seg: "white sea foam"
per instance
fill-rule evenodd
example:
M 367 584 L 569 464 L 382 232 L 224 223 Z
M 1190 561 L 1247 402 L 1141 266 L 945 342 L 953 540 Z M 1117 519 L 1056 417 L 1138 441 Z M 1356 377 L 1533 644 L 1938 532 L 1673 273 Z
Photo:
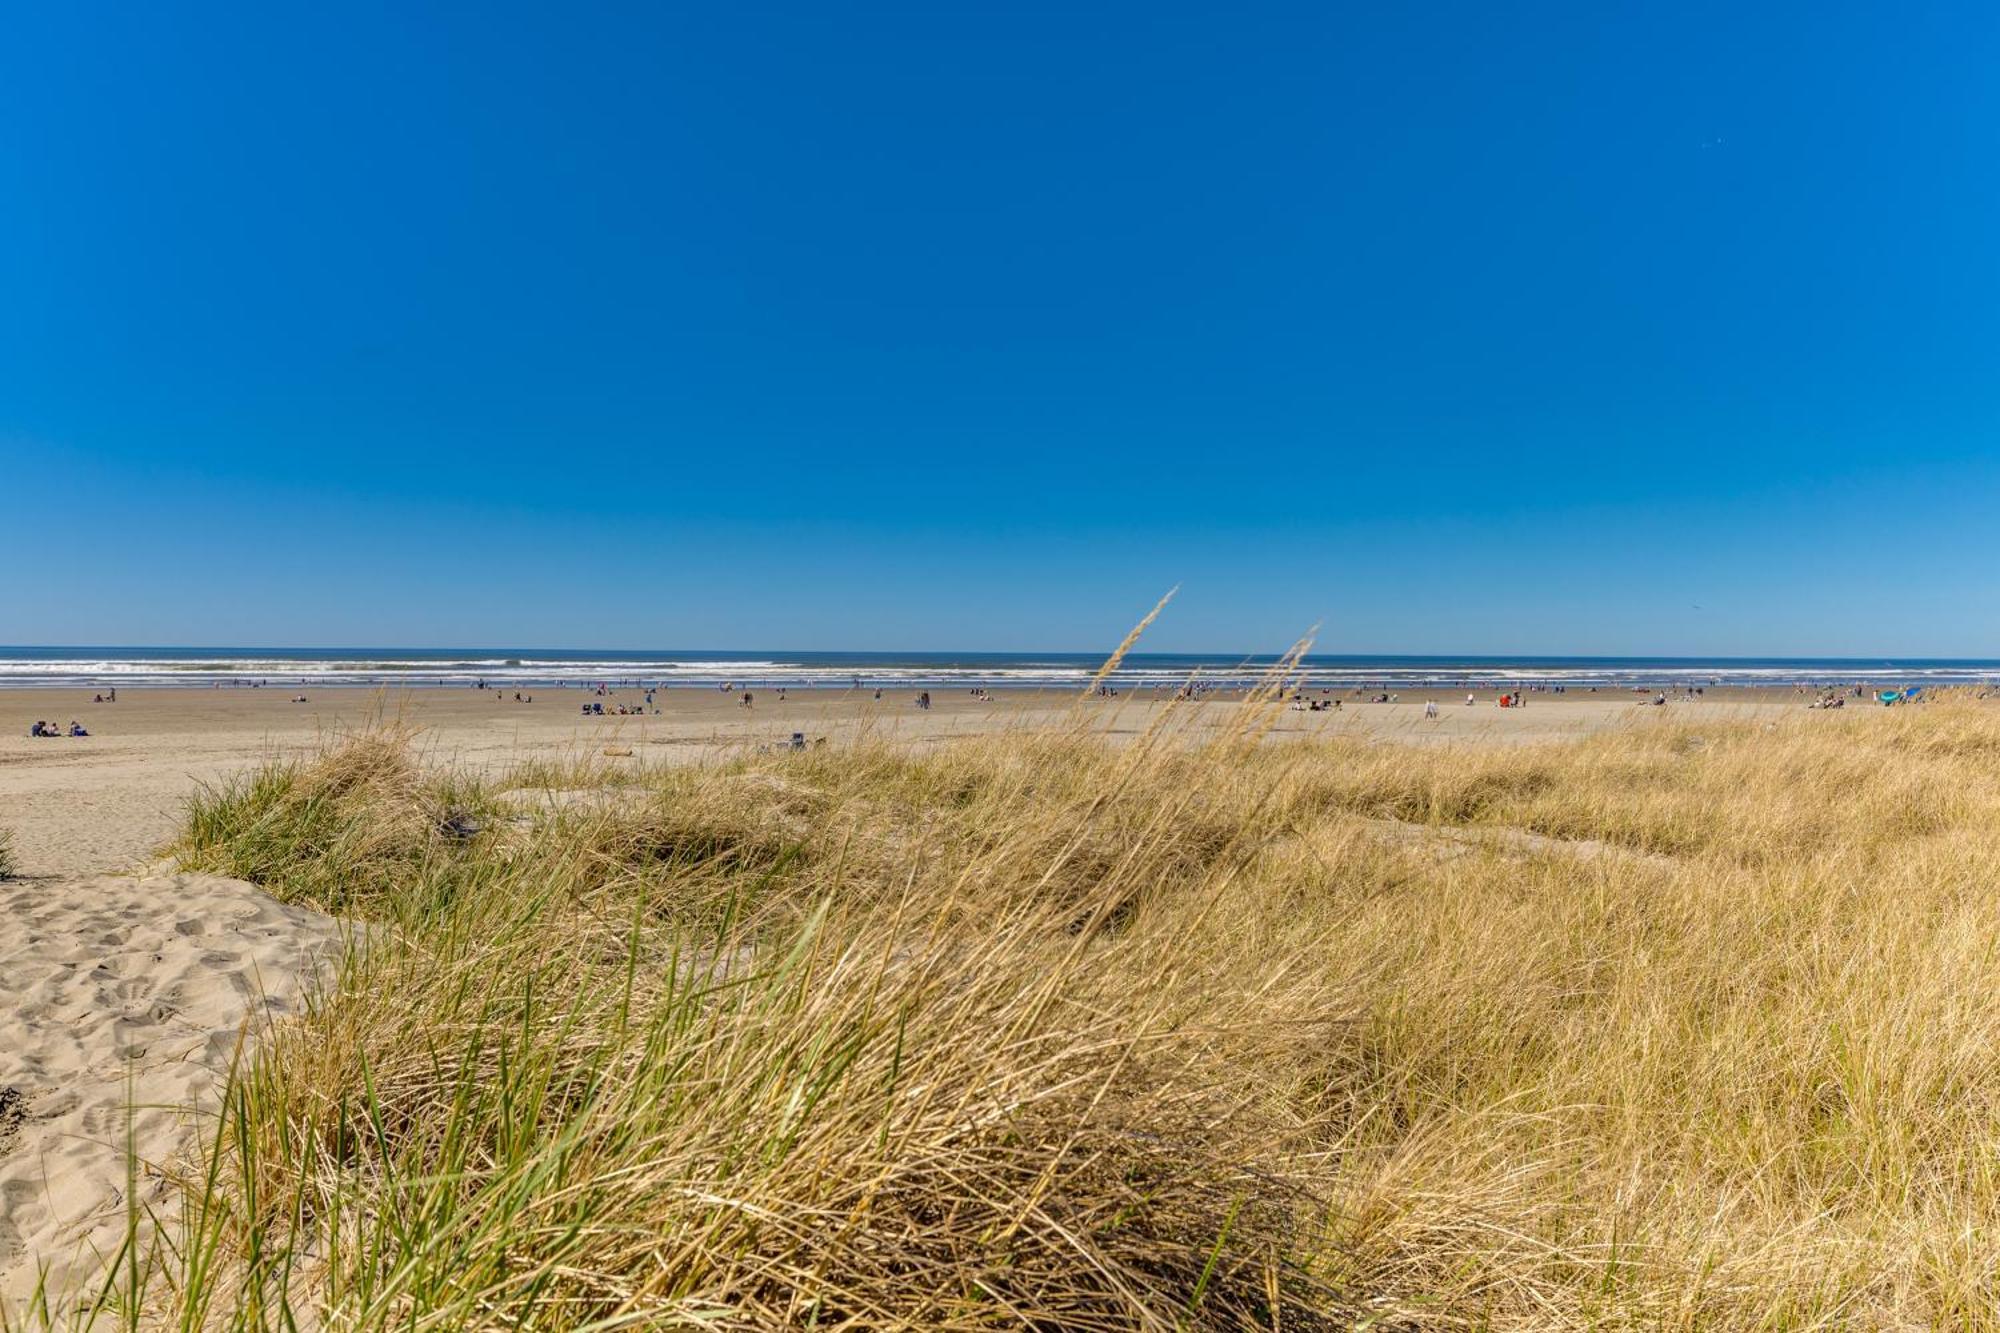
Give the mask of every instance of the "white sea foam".
M 0 649 L 0 686 L 207 687 L 248 685 L 470 687 L 481 682 L 503 688 L 611 683 L 688 687 L 734 684 L 799 688 L 1077 688 L 1094 676 L 1098 664 L 1088 657 L 976 655 L 897 658 L 892 655 L 743 655 L 724 658 L 629 655 L 590 658 L 482 653 L 299 655 L 162 650 L 122 652 Z M 1617 690 L 1668 686 L 1834 684 L 1971 684 L 2000 680 L 2000 662 L 1854 662 L 1567 660 L 1556 662 L 1334 659 L 1305 664 L 1305 684 L 1334 689 L 1509 688 L 1528 684 Z M 1224 686 L 1257 680 L 1269 668 L 1265 663 L 1219 658 L 1198 659 L 1157 656 L 1128 658 L 1110 679 L 1122 689 L 1173 688 L 1194 677 Z

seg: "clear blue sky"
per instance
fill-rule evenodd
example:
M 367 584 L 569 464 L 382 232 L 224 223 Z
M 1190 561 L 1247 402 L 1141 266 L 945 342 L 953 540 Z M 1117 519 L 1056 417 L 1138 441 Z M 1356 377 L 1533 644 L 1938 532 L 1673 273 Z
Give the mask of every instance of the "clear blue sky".
M 1185 590 L 1148 644 L 1157 650 L 1272 650 L 1319 621 L 1327 651 L 2000 654 L 2000 10 L 1989 4 L 732 5 L 17 5 L 0 54 L 0 642 L 1029 649 L 1105 647 L 1171 583 Z

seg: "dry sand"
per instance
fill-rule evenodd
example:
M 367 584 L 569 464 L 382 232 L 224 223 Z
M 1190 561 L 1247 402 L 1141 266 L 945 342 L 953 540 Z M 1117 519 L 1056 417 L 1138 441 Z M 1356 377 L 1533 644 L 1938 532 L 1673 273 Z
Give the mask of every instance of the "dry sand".
M 129 1206 L 143 1215 L 168 1201 L 167 1160 L 200 1141 L 196 1117 L 207 1109 L 248 1026 L 297 1012 L 309 976 L 338 957 L 341 931 L 333 919 L 278 903 L 251 885 L 215 876 L 167 875 L 146 877 L 108 876 L 0 882 L 0 1299 L 17 1304 L 31 1293 L 45 1268 L 52 1293 L 90 1285 L 125 1237 Z
M 515 704 L 510 691 L 422 690 L 390 696 L 367 690 L 307 690 L 308 703 L 290 703 L 291 689 L 126 691 L 116 704 L 94 705 L 82 691 L 0 690 L 0 828 L 12 829 L 22 873 L 45 876 L 128 869 L 147 862 L 177 827 L 182 802 L 200 783 L 217 781 L 272 756 L 303 753 L 332 733 L 390 714 L 420 726 L 433 759 L 491 771 L 525 758 L 631 749 L 635 762 L 696 761 L 748 745 L 784 743 L 796 731 L 814 739 L 870 729 L 917 745 L 1056 719 L 1074 702 L 1069 695 L 1001 694 L 992 702 L 938 692 L 933 710 L 919 712 L 908 690 L 874 700 L 870 692 L 794 691 L 785 700 L 759 689 L 753 709 L 714 689 L 682 688 L 660 692 L 657 715 L 585 718 L 578 707 L 592 697 L 577 688 L 537 692 L 534 704 Z M 1546 740 L 1696 713 L 1712 717 L 1755 715 L 1800 706 L 1789 692 L 1715 691 L 1702 701 L 1648 708 L 1628 693 L 1537 695 L 1522 709 L 1498 709 L 1489 694 L 1467 708 L 1463 695 L 1407 693 L 1394 705 L 1344 698 L 1341 712 L 1284 712 L 1276 736 L 1349 735 L 1418 742 Z M 1162 704 L 1146 697 L 1090 701 L 1091 715 L 1113 736 L 1139 733 Z M 94 733 L 86 739 L 35 739 L 26 733 L 37 718 L 66 724 L 74 717 Z M 1227 726 L 1235 710 L 1227 697 L 1202 703 L 1201 721 Z M 627 690 L 602 701 L 639 705 L 640 694 Z M 1440 702 L 1437 720 L 1422 717 L 1426 697 Z
M 18 878 L 0 883 L 0 1300 L 18 1300 L 45 1264 L 58 1286 L 90 1279 L 93 1263 L 122 1237 L 128 1204 L 157 1205 L 170 1194 L 158 1166 L 188 1151 L 242 1033 L 258 1022 L 296 1012 L 315 972 L 338 953 L 339 922 L 270 900 L 252 885 L 217 877 L 176 874 L 156 861 L 190 793 L 272 757 L 306 753 L 331 734 L 389 714 L 419 726 L 432 759 L 493 772 L 526 758 L 629 753 L 632 762 L 690 762 L 748 747 L 874 731 L 916 746 L 1057 719 L 1074 705 L 1071 696 L 1016 694 L 989 701 L 939 693 L 932 711 L 918 711 L 908 690 L 876 701 L 870 692 L 757 692 L 754 709 L 711 689 L 662 691 L 657 714 L 583 717 L 584 690 L 537 691 L 535 703 L 514 703 L 511 691 L 418 690 L 392 698 L 365 690 L 308 690 L 305 704 L 283 689 L 124 691 L 116 704 L 95 705 L 76 691 L 0 690 L 0 828 L 14 833 Z M 1282 712 L 1276 736 L 1348 735 L 1407 741 L 1519 742 L 1552 739 L 1696 714 L 1720 719 L 1794 710 L 1804 701 L 1785 693 L 1717 692 L 1700 701 L 1646 708 L 1629 693 L 1533 697 L 1527 708 L 1498 710 L 1489 695 L 1467 708 L 1461 695 L 1407 693 L 1398 704 L 1372 704 L 1344 695 L 1341 712 Z M 1139 733 L 1163 704 L 1129 697 L 1084 705 L 1113 737 Z M 31 721 L 77 719 L 94 733 L 86 739 L 30 739 Z M 1199 705 L 1195 726 L 1229 726 L 1238 710 L 1226 696 Z M 140 1170 L 138 1198 L 126 1198 L 128 1136 Z M 602 702 L 637 706 L 641 696 L 629 690 Z M 1426 697 L 1439 701 L 1438 718 L 1422 716 Z

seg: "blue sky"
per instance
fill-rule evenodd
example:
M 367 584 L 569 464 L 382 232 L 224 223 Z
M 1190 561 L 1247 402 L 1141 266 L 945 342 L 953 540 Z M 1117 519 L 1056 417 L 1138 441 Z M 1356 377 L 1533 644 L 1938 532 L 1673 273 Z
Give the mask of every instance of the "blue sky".
M 1184 591 L 1147 644 L 1158 650 L 1269 651 L 1318 622 L 1327 651 L 2000 655 L 2000 79 L 2000 11 L 1985 5 L 1173 5 L 57 5 L 16 8 L 0 58 L 0 642 L 1036 649 L 1106 647 L 1172 583 Z

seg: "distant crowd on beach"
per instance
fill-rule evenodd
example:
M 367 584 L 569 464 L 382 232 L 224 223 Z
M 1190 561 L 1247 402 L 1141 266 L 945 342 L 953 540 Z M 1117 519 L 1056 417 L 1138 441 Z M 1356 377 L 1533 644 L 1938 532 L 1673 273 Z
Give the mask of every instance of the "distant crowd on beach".
M 1294 712 L 1341 712 L 1345 703 L 1400 704 L 1405 689 L 1421 690 L 1422 716 L 1429 721 L 1440 717 L 1438 694 L 1454 691 L 1453 685 L 1433 679 L 1413 682 L 1343 683 L 1337 685 L 1296 684 L 1279 693 Z M 1720 678 L 1665 686 L 1535 682 L 1520 683 L 1486 696 L 1500 709 L 1525 708 L 1533 694 L 1565 696 L 1573 692 L 1628 691 L 1642 704 L 1661 708 L 1672 700 L 1699 701 Z M 661 715 L 660 698 L 668 681 L 609 680 L 553 682 L 557 688 L 585 690 L 591 696 L 579 707 L 589 717 Z M 1808 709 L 1842 709 L 1852 700 L 1891 706 L 1925 702 L 1930 697 L 1921 684 L 1888 689 L 1865 683 L 1821 684 L 1775 683 L 1743 689 L 1787 689 L 1810 700 Z M 1141 699 L 1193 702 L 1216 698 L 1251 698 L 1266 688 L 1233 681 L 1189 680 L 1178 683 L 1150 682 L 1134 688 Z M 755 712 L 760 691 L 781 706 L 798 683 L 761 683 L 756 691 L 734 680 L 721 680 L 713 688 L 734 698 L 743 712 Z M 478 679 L 457 684 L 522 706 L 536 703 L 535 693 Z M 36 720 L 29 732 L 35 738 L 86 737 L 91 733 L 73 719 L 66 728 L 54 721 Z M 972 703 L 994 705 L 1000 701 L 992 686 L 966 685 L 963 696 Z M 1472 707 L 1493 684 L 1462 679 L 1463 706 Z M 1108 680 L 1094 683 L 1085 692 L 1096 699 L 1117 700 L 1122 689 Z M 934 700 L 928 688 L 904 696 L 916 710 L 930 712 Z M 885 688 L 854 676 L 850 689 L 869 690 L 877 703 L 885 699 Z M 117 704 L 118 688 L 109 686 L 91 695 L 93 705 Z M 264 679 L 228 682 L 241 688 L 262 689 L 270 683 Z M 614 698 L 616 690 L 638 690 L 644 702 Z M 1981 700 L 2000 692 L 2000 687 L 1980 686 L 1973 695 Z M 831 682 L 806 682 L 809 692 L 816 693 Z M 301 692 L 288 698 L 293 704 L 306 704 L 307 696 Z M 1048 687 L 1020 685 L 1018 690 L 1047 692 Z
M 1848 698 L 1867 700 L 1871 697 L 1868 687 L 1857 683 L 1849 690 L 1824 689 L 1813 702 L 1806 706 L 1811 710 L 1844 708 Z M 1873 692 L 1873 700 L 1884 707 L 1926 702 L 1929 697 L 1921 685 L 1899 688 L 1879 689 Z M 1989 690 L 1979 689 L 1973 697 L 1980 699 L 1988 698 Z

